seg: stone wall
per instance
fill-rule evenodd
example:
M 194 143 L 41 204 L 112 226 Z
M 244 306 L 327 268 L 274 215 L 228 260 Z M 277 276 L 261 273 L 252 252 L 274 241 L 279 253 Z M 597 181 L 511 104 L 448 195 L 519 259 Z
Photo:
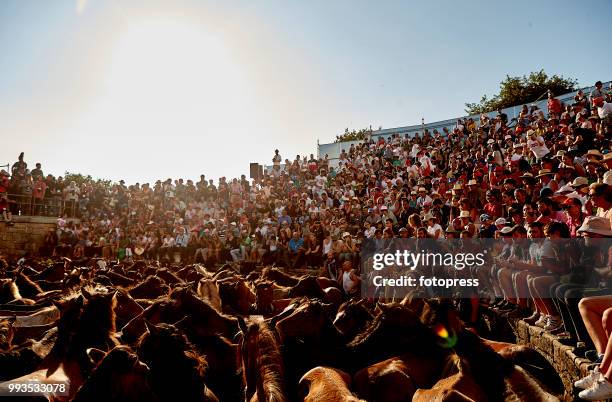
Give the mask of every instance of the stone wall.
M 13 216 L 14 226 L 9 226 L 4 222 L 0 221 L 0 254 L 7 256 L 22 256 L 26 251 L 37 252 L 44 240 L 46 233 L 56 228 L 57 218 L 26 216 Z
M 539 351 L 555 368 L 562 380 L 565 390 L 563 397 L 566 402 L 581 401 L 577 396 L 577 391 L 573 386 L 574 382 L 588 374 L 588 370 L 593 368 L 593 362 L 578 356 L 573 353 L 573 347 L 562 344 L 557 337 L 546 332 L 541 328 L 535 326 L 531 326 L 521 320 L 514 323 L 516 330 L 517 343 L 527 345 L 532 347 Z

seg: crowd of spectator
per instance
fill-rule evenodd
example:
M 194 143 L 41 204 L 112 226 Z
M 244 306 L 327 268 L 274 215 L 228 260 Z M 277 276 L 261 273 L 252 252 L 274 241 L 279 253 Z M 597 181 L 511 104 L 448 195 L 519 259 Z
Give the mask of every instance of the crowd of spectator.
M 511 120 L 502 112 L 491 118 L 484 114 L 478 119 L 460 119 L 451 131 L 426 130 L 412 137 L 375 137 L 349 147 L 332 163 L 327 157 L 301 156 L 284 160 L 277 149 L 273 155 L 271 169 L 255 180 L 220 178 L 216 184 L 202 175 L 198 181 L 177 179 L 130 185 L 89 180 L 69 181 L 43 174 L 40 163 L 29 172 L 22 153 L 10 172 L 2 171 L 0 191 L 4 219 L 10 222 L 10 212 L 34 214 L 58 210 L 58 228 L 48 234 L 40 253 L 75 258 L 97 256 L 112 259 L 151 259 L 212 264 L 244 261 L 295 268 L 324 268 L 329 276 L 342 282 L 347 293 L 358 291 L 360 249 L 365 239 L 417 238 L 447 239 L 500 238 L 508 243 L 491 270 L 478 276 L 484 277 L 491 307 L 506 315 L 514 315 L 561 337 L 602 365 L 579 385 L 586 399 L 612 395 L 612 343 L 607 335 L 612 329 L 612 303 L 608 283 L 612 275 L 612 247 L 595 254 L 587 246 L 570 250 L 552 246 L 543 239 L 588 239 L 612 237 L 612 93 L 599 83 L 588 96 L 580 92 L 571 104 L 563 104 L 550 95 L 547 114 L 537 108 L 524 106 L 517 119 Z M 524 253 L 512 246 L 514 239 L 542 240 Z M 29 203 L 11 201 L 7 193 L 29 196 Z M 551 298 L 538 297 L 546 290 L 551 292 Z M 477 310 L 472 310 L 471 320 L 477 320 Z M 593 271 L 581 276 L 579 270 Z

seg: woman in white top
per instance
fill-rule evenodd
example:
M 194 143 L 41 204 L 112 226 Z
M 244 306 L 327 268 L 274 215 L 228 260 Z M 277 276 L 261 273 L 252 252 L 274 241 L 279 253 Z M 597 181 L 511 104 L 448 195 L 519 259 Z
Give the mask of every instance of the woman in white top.
M 423 220 L 427 221 L 427 232 L 430 237 L 434 239 L 438 239 L 441 235 L 443 233 L 443 229 L 440 224 L 437 223 L 436 220 L 435 216 L 429 214 L 423 218 L 425 219 Z
M 326 255 L 332 250 L 333 246 L 333 241 L 331 235 L 329 231 L 325 231 L 324 233 L 325 237 L 323 240 L 323 244 L 322 255 Z

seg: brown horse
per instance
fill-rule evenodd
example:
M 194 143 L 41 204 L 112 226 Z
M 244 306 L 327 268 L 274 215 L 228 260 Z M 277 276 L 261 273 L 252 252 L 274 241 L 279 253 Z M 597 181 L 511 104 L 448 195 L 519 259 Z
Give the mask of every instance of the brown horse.
M 120 288 L 118 288 L 116 293 L 117 305 L 115 309 L 116 317 L 116 323 L 118 327 L 122 327 L 135 317 L 142 313 L 144 310 L 132 297 L 128 292 Z
M 141 362 L 136 354 L 128 346 L 117 346 L 108 353 L 92 348 L 87 351 L 92 362 L 96 367 L 75 395 L 72 402 L 107 402 L 112 401 L 135 402 L 144 402 L 158 400 L 149 383 L 150 370 L 148 366 Z
M 204 300 L 208 301 L 217 311 L 222 312 L 222 303 L 221 298 L 219 294 L 219 288 L 217 284 L 214 280 L 207 278 L 201 278 L 197 283 L 197 292 L 198 296 Z
M 36 303 L 33 300 L 24 298 L 21 294 L 19 289 L 16 283 L 13 279 L 0 279 L 0 304 L 32 305 Z
M 137 299 L 144 298 L 153 299 L 159 297 L 168 293 L 169 287 L 165 284 L 163 280 L 157 276 L 152 275 L 147 277 L 144 281 L 135 286 L 131 288 L 128 292 L 133 298 Z
M 114 310 L 116 301 L 113 293 L 91 293 L 83 288 L 79 296 L 75 295 L 70 298 L 57 303 L 61 315 L 58 321 L 57 338 L 51 350 L 40 364 L 36 371 L 16 379 L 17 382 L 38 381 L 45 383 L 50 382 L 62 382 L 70 384 L 70 391 L 68 397 L 61 397 L 61 400 L 69 400 L 87 377 L 93 367 L 91 361 L 85 352 L 90 348 L 95 348 L 103 350 L 109 350 L 119 344 L 115 336 L 115 319 Z M 0 388 L 6 388 L 6 383 L 2 383 Z
M 448 365 L 440 380 L 430 389 L 418 389 L 413 395 L 412 402 L 429 402 L 433 401 L 446 402 L 466 402 L 471 401 L 476 402 L 487 401 L 491 400 L 480 386 L 471 372 L 469 364 L 462 359 L 458 355 L 454 355 L 449 358 Z
M 219 312 L 207 302 L 198 297 L 194 292 L 186 288 L 175 288 L 168 297 L 156 300 L 152 305 L 148 307 L 139 315 L 134 318 L 121 329 L 123 340 L 129 343 L 133 342 L 146 331 L 145 321 L 155 324 L 162 323 L 175 323 L 183 319 L 187 315 L 191 317 L 193 323 L 192 330 L 199 336 L 222 335 L 231 339 L 238 331 L 238 323 L 236 319 Z
M 206 383 L 221 400 L 226 401 L 236 401 L 244 399 L 243 388 L 242 363 L 240 359 L 240 345 L 233 343 L 225 337 L 216 335 L 206 336 L 199 336 L 194 330 L 194 326 L 190 316 L 173 325 L 182 330 L 190 341 L 202 355 L 206 356 L 206 360 L 209 366 L 206 375 Z
M 21 295 L 26 298 L 34 299 L 43 292 L 42 288 L 22 272 L 24 270 L 20 270 L 15 273 L 14 278 L 15 282 L 19 289 Z
M 302 376 L 298 384 L 300 398 L 298 399 L 305 402 L 365 402 L 355 397 L 350 391 L 351 377 L 346 373 L 337 369 L 326 367 L 315 367 Z
M 273 332 L 264 321 L 246 323 L 243 319 L 239 317 L 239 323 L 242 337 L 241 344 L 241 354 L 243 365 L 243 372 L 245 387 L 245 401 L 256 402 L 283 402 L 287 401 L 284 391 L 284 369 L 279 345 Z
M 15 331 L 13 325 L 16 320 L 16 316 L 4 319 L 0 319 L 0 351 L 8 351 L 13 347 L 12 342 L 14 337 Z
M 217 280 L 219 288 L 219 293 L 222 301 L 223 311 L 232 314 L 238 314 L 247 315 L 250 313 L 252 304 L 254 304 L 256 300 L 256 295 L 249 287 L 244 280 L 240 278 L 236 279 L 228 278 L 229 279 Z
M 264 267 L 261 274 L 261 279 L 266 280 L 272 281 L 278 285 L 286 287 L 291 287 L 297 285 L 297 284 L 301 278 L 299 277 L 292 276 L 283 272 L 277 268 L 273 267 Z
M 367 306 L 365 299 L 356 300 L 352 299 L 342 304 L 339 307 L 333 322 L 334 325 L 341 334 L 348 340 L 352 340 L 358 333 L 362 332 L 371 321 L 375 318 L 373 314 Z
M 199 355 L 183 333 L 172 325 L 164 324 L 155 325 L 147 324 L 147 331 L 139 341 L 138 353 L 141 358 L 150 368 L 150 382 L 152 390 L 160 401 L 210 402 L 218 401 L 217 397 L 206 386 L 204 380 L 207 363 L 203 356 Z

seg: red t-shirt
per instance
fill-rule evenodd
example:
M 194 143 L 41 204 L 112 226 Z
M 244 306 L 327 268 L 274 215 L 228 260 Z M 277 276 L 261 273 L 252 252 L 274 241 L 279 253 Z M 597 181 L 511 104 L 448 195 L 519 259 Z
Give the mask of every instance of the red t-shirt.
M 5 193 L 8 191 L 9 185 L 9 180 L 7 176 L 3 175 L 0 178 L 0 193 Z
M 42 182 L 35 182 L 33 186 L 32 194 L 33 198 L 40 199 L 44 198 L 45 192 L 47 187 L 45 183 L 41 181 Z
M 483 209 L 486 214 L 492 217 L 501 217 L 502 215 L 502 208 L 501 204 L 497 203 L 486 203 Z

